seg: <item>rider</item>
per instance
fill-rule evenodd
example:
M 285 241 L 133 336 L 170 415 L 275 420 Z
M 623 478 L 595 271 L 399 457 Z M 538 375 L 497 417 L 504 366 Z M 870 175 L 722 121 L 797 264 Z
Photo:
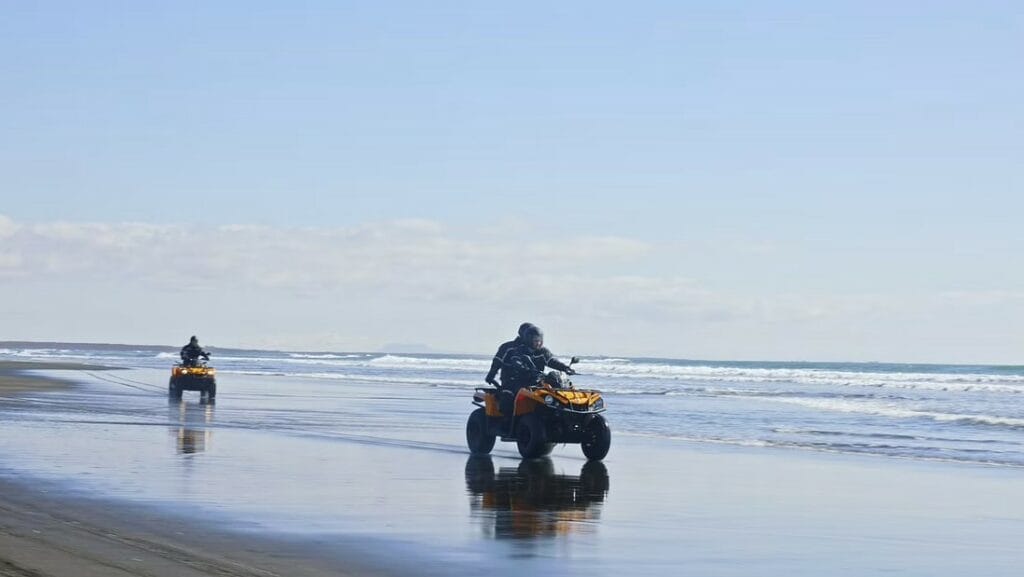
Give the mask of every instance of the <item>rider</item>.
M 538 373 L 542 372 L 547 366 L 571 375 L 576 374 L 573 369 L 553 356 L 551 352 L 543 346 L 543 333 L 539 327 L 531 325 L 522 330 L 520 337 L 521 342 L 508 350 L 502 365 L 502 390 L 499 399 L 499 408 L 507 420 L 513 415 L 515 398 L 520 388 L 536 385 Z
M 181 349 L 180 354 L 183 366 L 196 366 L 198 363 L 198 359 L 201 357 L 207 360 L 209 359 L 209 353 L 204 350 L 199 344 L 196 336 L 192 335 L 190 341 L 190 342 Z
M 523 343 L 523 335 L 525 330 L 536 327 L 532 323 L 527 322 L 520 325 L 517 336 L 514 340 L 506 342 L 500 345 L 493 359 L 489 372 L 485 378 L 485 382 L 496 387 L 500 387 L 499 382 L 494 379 L 500 369 L 500 377 L 503 383 L 506 379 L 507 375 L 504 367 L 509 351 Z

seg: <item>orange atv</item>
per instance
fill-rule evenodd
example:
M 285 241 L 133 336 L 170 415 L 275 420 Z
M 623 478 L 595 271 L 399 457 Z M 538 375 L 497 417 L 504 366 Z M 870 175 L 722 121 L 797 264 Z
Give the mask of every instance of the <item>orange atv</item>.
M 178 364 L 173 367 L 168 387 L 169 399 L 173 401 L 182 399 L 182 393 L 186 390 L 200 391 L 200 399 L 211 403 L 215 401 L 216 393 L 216 370 L 202 361 L 194 364 Z
M 546 374 L 537 371 L 535 385 L 519 389 L 514 404 L 514 414 L 509 420 L 499 411 L 498 388 L 488 387 L 476 388 L 472 403 L 479 407 L 470 414 L 466 428 L 466 436 L 469 449 L 473 454 L 489 454 L 497 438 L 503 441 L 516 441 L 521 456 L 528 459 L 548 455 L 557 443 L 579 443 L 587 459 L 602 460 L 610 449 L 611 431 L 602 414 L 606 410 L 600 391 L 576 389 L 568 378 L 557 370 Z M 573 356 L 570 366 L 580 360 Z

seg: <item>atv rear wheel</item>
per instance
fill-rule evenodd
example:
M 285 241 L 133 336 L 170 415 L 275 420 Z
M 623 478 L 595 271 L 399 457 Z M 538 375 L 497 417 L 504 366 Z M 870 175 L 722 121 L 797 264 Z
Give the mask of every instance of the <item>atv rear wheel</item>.
M 466 427 L 466 434 L 467 444 L 472 454 L 488 454 L 492 450 L 496 439 L 494 434 L 490 434 L 488 428 L 488 418 L 483 408 L 478 408 L 470 414 Z
M 551 453 L 555 444 L 547 441 L 547 435 L 539 415 L 534 412 L 523 416 L 519 424 L 516 428 L 517 445 L 522 458 L 530 459 L 545 456 Z
M 595 415 L 592 420 L 588 423 L 584 432 L 584 438 L 581 444 L 582 450 L 585 456 L 590 460 L 601 460 L 606 456 L 610 448 L 611 436 L 611 431 L 602 415 Z

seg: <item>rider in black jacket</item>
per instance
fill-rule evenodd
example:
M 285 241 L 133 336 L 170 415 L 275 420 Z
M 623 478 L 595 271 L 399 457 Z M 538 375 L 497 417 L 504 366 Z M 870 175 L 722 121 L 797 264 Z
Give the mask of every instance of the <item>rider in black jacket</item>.
M 551 352 L 543 346 L 543 334 L 539 327 L 531 325 L 523 330 L 520 335 L 520 343 L 509 348 L 503 358 L 502 367 L 502 389 L 499 398 L 499 407 L 505 418 L 513 416 L 515 397 L 520 388 L 536 385 L 538 375 L 548 366 L 571 375 L 576 374 L 573 369 L 553 356 Z
M 528 322 L 520 325 L 517 336 L 514 340 L 506 342 L 500 345 L 493 359 L 489 372 L 485 378 L 485 382 L 496 387 L 500 387 L 499 383 L 494 377 L 498 375 L 500 369 L 500 378 L 503 383 L 506 379 L 507 375 L 504 366 L 508 358 L 508 352 L 523 343 L 523 335 L 526 330 L 531 328 L 535 328 L 533 324 Z
M 184 366 L 196 366 L 200 357 L 209 360 L 209 353 L 204 350 L 199 344 L 196 336 L 192 335 L 190 342 L 181 349 L 180 354 L 181 359 Z

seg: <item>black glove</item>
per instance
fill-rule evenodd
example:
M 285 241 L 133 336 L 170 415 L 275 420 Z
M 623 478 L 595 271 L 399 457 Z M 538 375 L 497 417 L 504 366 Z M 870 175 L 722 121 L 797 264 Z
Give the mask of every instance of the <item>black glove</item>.
M 567 367 L 564 372 L 568 375 L 575 375 L 576 373 L 576 371 L 571 367 Z
M 498 382 L 496 381 L 494 377 L 486 377 L 485 380 L 486 383 L 496 387 L 498 386 Z

